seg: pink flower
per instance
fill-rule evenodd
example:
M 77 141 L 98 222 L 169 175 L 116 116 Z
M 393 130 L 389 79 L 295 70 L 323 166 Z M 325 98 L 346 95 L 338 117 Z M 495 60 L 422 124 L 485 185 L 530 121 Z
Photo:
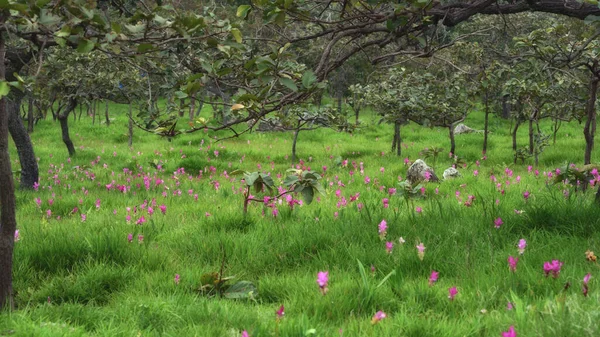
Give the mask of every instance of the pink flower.
M 498 229 L 499 228 L 500 228 L 503 223 L 502 219 L 499 217 L 494 220 L 494 227 Z
M 385 247 L 386 245 L 386 252 L 389 254 L 391 254 L 393 249 L 394 243 L 390 241 L 391 242 L 386 242 Z
M 448 298 L 452 301 L 458 292 L 456 287 L 452 287 L 448 289 L 449 293 L 449 294 Z
M 166 214 L 166 206 L 163 204 L 164 205 L 160 205 L 159 208 L 162 214 Z
M 20 235 L 19 230 L 15 230 L 14 237 L 14 242 L 18 242 L 20 239 Z
M 423 243 L 418 244 L 416 247 L 418 251 L 418 256 L 420 260 L 423 260 L 424 256 L 424 252 L 426 248 Z
M 128 242 L 131 243 L 133 240 L 133 234 L 131 233 L 129 233 L 127 237 Z
M 545 262 L 543 266 L 544 272 L 546 277 L 551 273 L 554 278 L 558 278 L 563 262 L 562 262 L 558 260 L 553 260 L 550 262 Z
M 328 289 L 327 290 L 328 278 L 328 271 L 320 271 L 319 273 L 318 271 L 317 279 L 316 281 L 319 286 L 321 291 L 323 295 L 325 295 Z
M 142 234 L 139 234 L 138 237 L 138 242 L 139 244 L 143 243 L 144 237 Z
M 520 239 L 517 247 L 520 255 L 523 255 L 525 249 L 527 245 L 527 243 L 525 239 Z
M 386 220 L 382 220 L 378 226 L 378 232 L 381 238 L 385 237 L 387 229 L 388 228 Z
M 588 291 L 588 284 L 591 277 L 591 275 L 589 272 L 588 275 L 587 273 L 583 279 L 583 294 L 586 298 L 587 297 Z
M 81 214 L 81 221 L 84 222 L 85 222 L 87 218 L 86 214 Z
M 277 318 L 280 319 L 285 315 L 284 309 L 284 305 L 281 305 L 279 309 L 276 312 Z
M 513 272 L 516 272 L 517 262 L 518 264 L 518 258 L 514 258 L 513 256 L 509 256 L 508 259 L 509 266 L 509 270 Z
M 375 324 L 387 317 L 386 313 L 382 311 L 377 311 L 379 312 L 376 312 L 372 319 L 371 323 L 374 324 Z
M 418 206 L 415 208 L 416 213 L 421 214 L 422 212 L 422 208 Z
M 372 181 L 371 180 L 367 175 L 364 180 L 365 185 L 366 184 L 368 184 Z
M 431 273 L 429 280 L 429 285 L 432 286 L 438 280 L 439 272 L 438 272 L 434 270 Z
M 525 191 L 524 193 L 523 191 L 523 196 L 525 200 L 528 200 L 530 196 L 530 192 L 529 191 Z
M 180 282 L 180 275 L 178 274 L 176 274 L 174 278 L 174 281 L 177 286 Z
M 384 208 L 388 208 L 389 206 L 389 199 L 387 198 L 383 198 L 382 200 L 383 206 Z
M 243 331 L 242 332 L 241 337 L 249 337 L 249 335 L 247 331 L 245 330 Z
M 96 208 L 99 209 L 101 205 L 101 199 L 97 199 L 95 203 Z
M 502 337 L 516 337 L 517 335 L 515 331 L 514 326 L 510 326 L 508 331 L 506 332 L 502 332 Z
M 513 310 L 513 304 L 510 302 L 508 302 L 507 305 L 507 310 Z

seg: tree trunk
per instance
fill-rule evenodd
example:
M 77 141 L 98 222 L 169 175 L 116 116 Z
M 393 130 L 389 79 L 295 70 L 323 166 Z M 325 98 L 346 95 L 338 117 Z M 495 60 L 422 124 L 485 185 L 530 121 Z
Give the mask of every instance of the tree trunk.
M 128 123 L 128 147 L 130 148 L 132 147 L 133 137 L 133 129 L 132 110 L 132 103 L 129 103 L 129 107 L 128 118 L 129 118 Z
M 484 129 L 484 136 L 482 153 L 485 155 L 487 152 L 488 141 L 489 125 L 489 107 L 488 92 L 486 88 L 484 100 L 486 101 L 484 102 L 485 106 Z
M 520 121 L 516 119 L 515 123 L 516 123 L 512 132 L 512 145 L 513 151 L 517 151 L 517 132 L 520 125 Z
M 91 102 L 92 106 L 92 122 L 93 126 L 95 124 L 96 112 L 97 106 L 97 102 L 95 101 L 93 101 Z M 62 125 L 61 126 L 62 128 Z
M 586 114 L 587 118 L 584 129 L 584 135 L 586 143 L 585 153 L 584 160 L 584 164 L 587 165 L 591 163 L 591 157 L 594 144 L 594 140 L 596 127 L 596 109 L 595 107 L 597 95 L 598 85 L 600 78 L 598 78 L 593 74 L 590 82 L 589 93 L 589 99 L 586 106 Z
M 343 100 L 343 91 L 342 93 L 341 91 L 337 93 L 337 109 L 338 115 L 340 115 L 342 114 Z
M 509 102 L 510 95 L 504 95 L 502 99 L 502 118 L 507 119 L 511 116 L 510 115 L 511 106 Z
M 555 146 L 556 142 L 557 133 L 561 126 L 561 121 L 559 119 L 555 119 L 555 121 L 553 129 L 553 143 Z
M 75 99 L 71 99 L 63 112 L 59 114 L 58 118 L 60 122 L 61 129 L 62 135 L 62 139 L 68 150 L 68 152 L 71 157 L 75 156 L 76 152 L 72 141 L 70 137 L 68 125 L 68 117 L 71 112 L 75 109 L 77 103 Z
M 401 122 L 399 121 L 395 121 L 394 128 L 394 143 L 392 151 L 393 152 L 395 148 L 397 156 L 401 156 Z
M 183 117 L 184 115 L 184 111 L 183 109 L 185 105 L 185 99 L 181 99 L 180 102 L 179 117 Z
M 294 132 L 294 134 L 292 146 L 292 165 L 294 165 L 296 161 L 296 147 L 299 131 L 300 133 L 300 128 L 298 127 Z
M 11 309 L 14 307 L 12 296 L 12 272 L 13 258 L 14 236 L 16 228 L 16 217 L 15 202 L 14 185 L 12 173 L 8 142 L 9 128 L 9 112 L 7 108 L 7 97 L 0 99 L 0 205 L 0 310 L 7 308 Z M 6 65 L 5 64 L 5 45 L 4 34 L 0 34 L 0 80 L 5 80 Z M 0 25 L 4 25 L 4 17 L 0 15 Z
M 109 125 L 110 127 L 109 110 L 109 103 L 107 99 L 105 99 L 105 119 L 107 128 Z
M 33 189 L 35 183 L 39 182 L 39 177 L 38 166 L 31 140 L 27 131 L 25 128 L 19 115 L 20 106 L 22 101 L 22 95 L 15 91 L 15 93 L 10 95 L 12 100 L 6 100 L 6 109 L 9 116 L 8 126 L 10 134 L 16 146 L 21 167 L 20 188 L 23 189 Z
M 195 108 L 196 98 L 196 94 L 193 94 L 191 98 L 191 100 L 189 110 L 189 117 L 190 121 L 193 121 L 195 116 Z
M 530 118 L 529 121 L 529 151 L 530 155 L 533 155 L 534 151 L 534 135 L 533 122 L 533 118 Z
M 33 133 L 34 129 L 34 102 L 33 95 L 29 95 L 28 106 L 28 126 L 27 131 L 29 134 Z
M 449 135 L 451 147 L 450 151 L 452 155 L 455 155 L 455 140 L 454 127 L 452 123 L 449 127 Z

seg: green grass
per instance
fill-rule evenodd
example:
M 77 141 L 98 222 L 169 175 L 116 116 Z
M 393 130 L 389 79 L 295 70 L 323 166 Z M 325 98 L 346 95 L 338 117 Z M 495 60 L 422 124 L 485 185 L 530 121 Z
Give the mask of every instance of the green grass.
M 70 160 L 60 138 L 59 125 L 49 120 L 41 121 L 32 135 L 41 174 L 39 192 L 17 192 L 18 223 L 22 240 L 16 243 L 14 275 L 17 311 L 0 315 L 0 336 L 240 336 L 243 329 L 253 336 L 307 336 L 313 328 L 317 336 L 499 336 L 513 324 L 519 336 L 600 336 L 598 265 L 585 260 L 585 251 L 600 251 L 598 207 L 593 204 L 594 188 L 582 193 L 564 184 L 553 185 L 543 174 L 567 163 L 581 164 L 584 150 L 582 126 L 574 123 L 561 127 L 556 144 L 547 148 L 540 157 L 539 177 L 527 171 L 529 163 L 513 165 L 508 121 L 492 117 L 490 141 L 486 161 L 481 156 L 482 134 L 457 135 L 457 153 L 468 162 L 459 179 L 425 184 L 425 198 L 407 199 L 386 193 L 406 175 L 405 157 L 415 161 L 426 146 L 449 148 L 446 129 L 426 129 L 412 124 L 402 127 L 404 145 L 401 159 L 390 153 L 393 126 L 381 124 L 369 112 L 362 117 L 361 128 L 352 135 L 321 129 L 299 135 L 298 153 L 305 165 L 320 173 L 327 167 L 322 181 L 328 192 L 311 203 L 291 210 L 283 199 L 277 218 L 260 204 L 252 204 L 244 217 L 240 180 L 223 175 L 236 169 L 259 170 L 282 176 L 290 166 L 292 133 L 250 134 L 216 143 L 213 138 L 228 135 L 199 132 L 167 141 L 136 129 L 133 148 L 127 148 L 125 106 L 111 105 L 112 126 L 93 125 L 88 117 L 69 125 L 78 154 Z M 223 265 L 225 275 L 255 283 L 259 295 L 252 300 L 234 300 L 207 296 L 198 291 L 202 275 L 219 271 Z M 542 264 L 556 258 L 565 263 L 558 279 L 544 277 Z M 514 273 L 509 272 L 507 256 L 518 256 L 516 244 L 523 237 L 529 244 Z M 317 271 L 330 271 L 329 292 L 323 297 L 316 282 Z M 435 164 L 438 175 L 452 163 L 445 150 Z M 475 129 L 482 129 L 483 115 L 473 112 L 466 123 Z M 383 218 L 389 223 L 386 240 L 380 240 L 376 227 Z M 592 276 L 588 298 L 582 296 L 582 279 L 588 271 Z M 371 324 L 371 317 L 381 309 L 389 316 L 377 324 Z M 430 287 L 427 282 L 432 270 L 440 271 L 439 281 Z M 422 242 L 427 247 L 423 260 L 418 259 L 416 245 Z M 131 186 L 127 193 L 105 187 L 110 184 Z M 520 128 L 519 144 L 527 144 L 527 128 Z M 456 286 L 459 292 L 453 301 L 448 300 L 448 288 Z M 462 203 L 470 194 L 476 197 L 471 208 Z M 348 167 L 335 166 L 336 158 L 348 159 Z M 285 316 L 278 321 L 275 311 L 284 304 Z M 492 173 L 502 185 L 503 194 L 489 178 Z M 391 254 L 386 253 L 385 241 L 396 243 Z M 348 203 L 338 207 L 337 189 Z M 366 266 L 365 280 L 359 271 L 358 259 Z M 494 229 L 493 221 L 500 216 L 505 224 Z M 152 177 L 149 189 L 144 186 L 144 176 Z M 350 196 L 360 192 L 359 201 L 349 202 Z M 531 191 L 531 198 L 526 202 L 521 193 Z M 127 207 L 131 208 L 131 222 L 126 221 Z M 163 170 L 154 169 L 149 162 L 157 162 Z M 515 172 L 511 178 L 505 174 L 506 167 Z M 382 198 L 389 198 L 389 208 L 384 208 Z M 152 216 L 146 209 L 156 201 Z M 542 123 L 542 129 L 549 133 L 550 124 Z M 135 224 L 143 213 L 146 223 Z M 182 276 L 178 285 L 174 282 L 175 274 Z M 364 164 L 364 175 L 355 167 Z M 211 116 L 207 105 L 202 115 Z M 185 174 L 173 173 L 183 167 Z M 158 209 L 165 204 L 166 215 Z M 508 301 L 515 309 L 506 310 Z M 156 186 L 157 177 L 165 182 Z M 394 274 L 381 283 L 392 270 Z

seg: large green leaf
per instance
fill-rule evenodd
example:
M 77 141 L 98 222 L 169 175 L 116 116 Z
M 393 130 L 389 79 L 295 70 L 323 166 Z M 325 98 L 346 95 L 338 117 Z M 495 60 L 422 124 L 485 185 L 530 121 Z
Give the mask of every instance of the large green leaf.
M 3 80 L 1 81 L 0 82 L 0 98 L 1 98 L 7 95 L 10 91 L 10 87 L 8 83 L 4 80 Z
M 250 11 L 251 10 L 251 6 L 249 5 L 240 5 L 237 10 L 236 12 L 236 16 L 245 19 Z
M 95 44 L 93 41 L 85 39 L 80 39 L 77 47 L 77 51 L 81 53 L 87 53 L 93 50 L 95 46 Z
M 231 33 L 236 41 L 236 42 L 241 43 L 242 43 L 242 35 L 241 31 L 237 28 L 232 28 L 231 31 Z
M 228 288 L 223 294 L 224 298 L 235 299 L 247 299 L 256 298 L 258 295 L 258 290 L 254 284 L 248 281 L 239 281 Z
M 317 77 L 316 76 L 313 72 L 309 70 L 304 73 L 302 77 L 302 83 L 304 87 L 304 88 L 308 89 L 312 87 L 313 84 L 317 81 Z
M 314 191 L 312 187 L 313 186 L 305 186 L 301 193 L 302 193 L 303 198 L 307 205 L 311 203 L 313 203 L 312 202 L 314 195 Z
M 295 92 L 299 91 L 298 90 L 298 88 L 294 81 L 291 79 L 285 78 L 281 77 L 283 78 L 279 78 L 279 82 L 286 87 Z

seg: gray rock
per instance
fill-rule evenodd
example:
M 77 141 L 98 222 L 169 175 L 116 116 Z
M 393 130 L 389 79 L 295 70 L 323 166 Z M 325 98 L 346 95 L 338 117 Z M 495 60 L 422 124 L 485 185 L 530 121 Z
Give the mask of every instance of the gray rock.
M 480 130 L 477 130 L 473 129 L 462 123 L 459 124 L 454 127 L 454 134 L 456 135 L 470 133 L 480 133 L 484 131 Z
M 443 178 L 446 179 L 453 178 L 457 178 L 461 176 L 460 172 L 455 168 L 454 167 L 450 167 L 443 172 Z
M 423 160 L 418 159 L 409 167 L 406 178 L 409 183 L 414 186 L 422 181 L 426 180 L 426 172 L 429 172 L 430 176 L 429 181 L 436 182 L 440 180 L 435 174 L 433 169 L 426 164 Z

